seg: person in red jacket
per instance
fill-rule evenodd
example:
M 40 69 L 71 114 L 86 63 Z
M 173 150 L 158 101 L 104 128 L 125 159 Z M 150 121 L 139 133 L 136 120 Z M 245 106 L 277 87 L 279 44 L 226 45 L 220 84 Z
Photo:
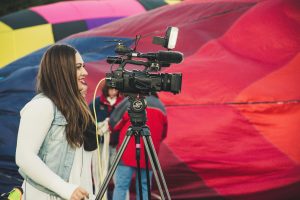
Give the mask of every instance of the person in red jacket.
M 126 192 L 129 188 L 132 176 L 137 170 L 135 139 L 131 137 L 128 144 L 125 149 L 115 173 L 115 187 L 113 193 L 113 200 L 120 200 L 125 199 Z M 147 106 L 146 110 L 147 116 L 147 120 L 146 125 L 150 128 L 151 136 L 156 152 L 159 152 L 160 145 L 162 141 L 166 138 L 167 134 L 167 125 L 168 127 L 166 111 L 163 103 L 159 100 L 157 95 L 146 96 Z M 126 97 L 116 108 L 111 115 L 109 123 L 112 133 L 116 131 L 120 131 L 119 140 L 118 144 L 117 149 L 119 149 L 126 135 L 127 130 L 131 124 L 129 115 L 127 109 L 130 103 Z M 140 158 L 141 176 L 143 199 L 147 200 L 148 198 L 145 157 L 145 149 L 143 139 L 140 139 L 141 147 Z M 138 179 L 136 179 L 136 194 L 138 200 L 139 198 Z M 150 178 L 152 174 L 152 172 L 150 168 Z
M 109 118 L 112 112 L 119 103 L 123 100 L 123 96 L 121 95 L 119 91 L 114 88 L 110 87 L 105 83 L 102 89 L 102 95 L 97 97 L 95 100 L 95 110 L 97 118 L 97 123 L 102 122 L 103 122 Z M 117 134 L 113 135 L 112 135 L 110 139 L 110 143 L 111 147 L 115 147 L 117 145 L 118 141 L 118 135 Z M 94 117 L 93 102 L 89 103 L 89 107 Z
M 105 83 L 102 89 L 102 95 L 97 97 L 95 100 L 95 112 L 94 114 L 93 103 L 92 101 L 89 106 L 93 116 L 96 112 L 97 121 L 100 134 L 99 140 L 101 144 L 100 146 L 101 148 L 102 168 L 99 169 L 98 152 L 93 152 L 92 161 L 93 168 L 92 169 L 95 176 L 93 178 L 96 193 L 100 184 L 100 170 L 105 174 L 109 168 L 116 153 L 116 148 L 118 141 L 118 133 L 112 134 L 110 136 L 107 123 L 110 116 L 112 112 L 118 104 L 122 101 L 123 97 L 117 89 L 110 87 Z M 107 134 L 109 141 L 109 146 L 107 150 L 106 147 L 103 143 L 104 143 L 104 134 Z M 106 154 L 108 149 L 108 155 Z

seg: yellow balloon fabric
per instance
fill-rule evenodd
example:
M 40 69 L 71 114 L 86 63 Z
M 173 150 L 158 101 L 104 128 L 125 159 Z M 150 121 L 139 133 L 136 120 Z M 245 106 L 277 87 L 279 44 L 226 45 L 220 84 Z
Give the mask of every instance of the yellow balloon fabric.
M 15 188 L 9 193 L 8 200 L 21 200 L 22 198 L 22 191 L 20 189 L 16 188 Z
M 46 24 L 28 27 L 15 30 L 12 29 L 8 26 L 1 22 L 0 23 L 0 42 L 1 46 L 0 51 L 0 68 L 14 61 L 19 58 L 29 54 L 37 50 L 46 46 L 54 43 L 54 38 L 52 32 L 52 28 L 51 24 Z
M 12 29 L 4 23 L 0 21 L 0 45 L 1 43 L 0 52 L 0 67 L 8 63 L 9 63 L 9 61 L 13 60 L 15 56 L 14 55 L 14 49 L 12 44 L 13 38 Z

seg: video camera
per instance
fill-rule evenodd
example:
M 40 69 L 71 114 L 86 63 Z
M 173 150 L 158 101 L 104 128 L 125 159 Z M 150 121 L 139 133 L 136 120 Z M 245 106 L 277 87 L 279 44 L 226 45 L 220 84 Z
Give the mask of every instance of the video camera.
M 141 53 L 124 45 L 120 40 L 115 48 L 115 52 L 120 56 L 111 56 L 107 57 L 107 62 L 110 64 L 119 64 L 119 66 L 116 70 L 106 74 L 106 82 L 109 87 L 115 88 L 124 93 L 130 93 L 147 95 L 157 91 L 168 91 L 176 94 L 181 91 L 182 73 L 156 73 L 163 67 L 169 67 L 173 63 L 180 63 L 183 59 L 183 55 L 181 52 L 173 51 L 168 51 L 171 49 L 175 48 L 178 34 L 178 27 L 168 27 L 164 38 L 158 37 L 153 38 L 153 44 L 159 44 L 168 49 L 167 51 L 159 51 L 155 53 Z M 134 70 L 130 71 L 125 69 L 126 64 L 140 65 L 145 67 L 144 70 Z M 157 72 L 155 73 L 149 73 L 151 72 Z

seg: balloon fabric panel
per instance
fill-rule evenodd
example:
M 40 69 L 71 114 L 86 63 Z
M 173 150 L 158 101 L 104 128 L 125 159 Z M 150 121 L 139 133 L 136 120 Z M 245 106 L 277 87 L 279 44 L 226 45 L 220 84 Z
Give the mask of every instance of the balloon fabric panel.
M 53 35 L 52 32 L 52 28 L 50 24 L 46 24 L 44 25 L 34 26 L 32 27 L 19 29 L 14 31 L 15 39 L 15 43 L 21 46 L 23 48 L 16 48 L 15 51 L 17 56 L 20 57 L 27 55 L 28 52 L 32 52 L 53 43 L 54 41 Z
M 13 29 L 17 29 L 26 27 L 35 26 L 37 25 L 46 24 L 47 22 L 44 18 L 35 12 L 34 12 L 30 10 L 23 10 L 7 15 L 0 18 L 0 20 L 9 26 Z
M 114 44 L 105 41 L 116 39 L 125 40 L 125 44 L 132 44 L 136 34 L 149 35 L 140 41 L 138 52 L 154 52 L 162 48 L 151 44 L 151 36 L 162 35 L 168 25 L 178 26 L 180 30 L 176 50 L 184 52 L 185 58 L 183 63 L 166 68 L 163 72 L 183 72 L 182 93 L 175 96 L 166 92 L 160 93 L 160 97 L 166 105 L 169 122 L 169 134 L 162 146 L 159 156 L 171 195 L 172 199 L 189 199 L 274 200 L 300 199 L 300 167 L 299 163 L 300 157 L 298 144 L 299 138 L 299 92 L 297 84 L 300 80 L 299 69 L 299 13 L 299 3 L 295 0 L 284 0 L 248 1 L 232 0 L 225 2 L 192 1 L 172 6 L 165 6 L 144 14 L 121 20 L 90 31 L 74 35 L 63 41 L 76 47 L 82 55 L 90 74 L 87 81 L 89 86 L 88 100 L 90 102 L 94 86 L 109 70 L 109 65 L 104 62 L 107 55 L 114 55 Z M 35 77 L 38 64 L 44 49 L 11 64 L 0 70 L 1 81 L 0 90 L 8 95 L 8 99 L 1 96 L 1 111 L 15 113 L 33 94 L 33 82 L 21 75 L 30 73 Z M 12 83 L 17 77 L 25 83 L 19 89 L 27 93 L 17 93 L 18 86 Z M 20 99 L 8 109 L 4 109 L 10 98 Z M 13 132 L 8 132 L 5 137 L 13 137 Z M 271 23 L 271 19 L 277 19 Z
M 149 0 L 138 0 L 144 7 L 147 10 L 156 9 L 154 8 L 160 7 L 166 5 L 167 5 L 165 1 L 161 0 L 155 0 L 157 1 Z
M 15 32 L 9 32 L 5 26 L 10 27 L 11 30 L 15 30 L 23 28 L 32 28 L 36 26 L 49 24 L 53 26 L 53 36 L 52 42 L 46 43 L 47 45 L 52 44 L 56 41 L 60 40 L 74 33 L 97 27 L 118 19 L 132 15 L 138 14 L 145 11 L 144 7 L 141 4 L 134 0 L 117 0 L 113 1 L 69 1 L 33 7 L 28 9 L 9 14 L 0 18 L 0 41 L 5 41 L 5 45 L 1 48 L 0 53 L 1 60 L 0 61 L 0 68 L 19 58 L 45 46 L 45 42 L 43 41 L 50 39 L 47 33 L 43 39 L 44 32 L 39 32 L 39 28 L 35 29 L 36 33 L 32 32 L 35 35 L 40 33 L 39 40 L 35 39 L 29 41 L 28 37 L 25 45 L 29 42 L 33 45 L 33 49 L 27 46 L 23 46 L 23 42 L 19 43 L 15 41 L 22 41 L 24 38 L 16 38 Z M 67 29 L 62 29 L 59 27 L 64 27 L 66 26 L 71 27 Z M 16 52 L 18 49 L 22 49 L 22 53 Z
M 1 59 L 0 60 L 0 66 L 7 64 L 10 61 L 14 59 L 14 50 L 13 39 L 13 35 L 11 34 L 12 30 L 11 28 L 2 22 L 0 20 L 0 43 L 1 45 L 7 47 L 5 48 L 1 47 L 0 50 Z
M 81 32 L 87 30 L 87 26 L 84 20 L 81 21 L 65 22 L 66 23 L 53 24 L 52 26 L 54 38 L 55 41 L 58 41 L 66 37 L 75 33 Z
M 88 28 L 88 30 L 93 28 L 101 26 L 105 24 L 110 23 L 114 21 L 118 20 L 125 17 L 126 16 L 117 16 L 115 17 L 99 18 L 93 19 L 89 19 L 85 20 Z
M 136 1 L 134 0 L 118 0 L 114 1 L 70 1 L 55 3 L 55 4 L 39 6 L 30 9 L 39 14 L 45 18 L 49 23 L 53 24 L 71 21 L 75 21 L 79 20 L 88 19 L 99 18 L 99 16 L 106 18 L 106 17 L 117 16 L 128 16 L 140 13 L 146 10 Z M 64 12 L 67 10 L 69 12 Z

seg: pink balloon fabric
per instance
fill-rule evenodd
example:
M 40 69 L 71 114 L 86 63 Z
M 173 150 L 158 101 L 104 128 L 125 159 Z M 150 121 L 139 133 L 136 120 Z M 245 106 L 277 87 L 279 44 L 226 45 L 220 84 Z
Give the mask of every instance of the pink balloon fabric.
M 133 0 L 115 0 L 113 1 L 70 1 L 60 2 L 48 5 L 44 5 L 31 8 L 31 10 L 39 14 L 45 18 L 49 23 L 53 24 L 79 20 L 88 19 L 99 18 L 99 12 L 101 12 L 101 17 L 106 17 L 108 18 L 113 16 L 117 16 L 121 17 L 124 16 L 128 16 L 141 13 L 145 11 L 144 7 L 137 1 Z M 66 9 L 69 12 L 65 12 Z

